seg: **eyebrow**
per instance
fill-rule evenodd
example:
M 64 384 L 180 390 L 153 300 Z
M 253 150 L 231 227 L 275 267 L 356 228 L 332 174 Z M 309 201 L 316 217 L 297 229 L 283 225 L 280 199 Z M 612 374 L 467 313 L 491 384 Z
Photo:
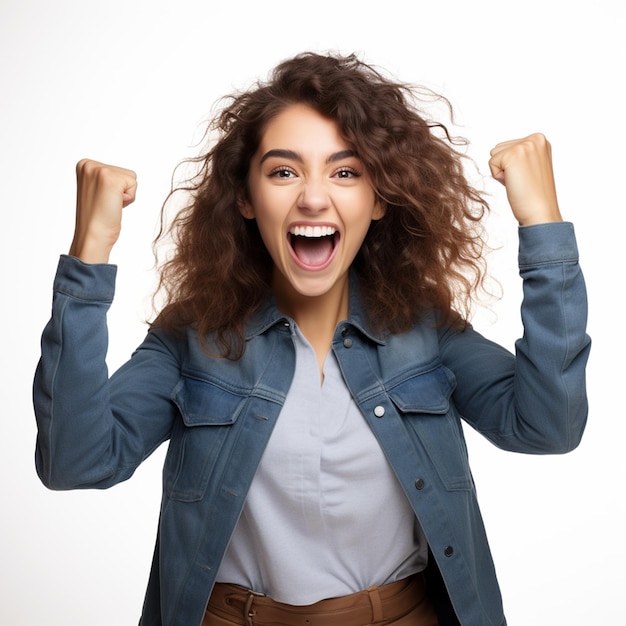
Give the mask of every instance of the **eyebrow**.
M 272 149 L 265 153 L 260 160 L 260 165 L 266 160 L 273 157 L 283 158 L 296 161 L 302 163 L 303 159 L 301 155 L 295 151 L 284 149 Z M 343 159 L 357 156 L 355 150 L 347 149 L 333 153 L 327 158 L 326 163 L 332 163 Z

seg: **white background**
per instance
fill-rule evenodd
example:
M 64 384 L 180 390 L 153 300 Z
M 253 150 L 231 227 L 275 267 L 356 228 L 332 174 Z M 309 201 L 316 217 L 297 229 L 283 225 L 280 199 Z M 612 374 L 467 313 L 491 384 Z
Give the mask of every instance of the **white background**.
M 590 299 L 589 331 L 595 341 L 587 375 L 591 408 L 584 443 L 568 456 L 540 458 L 501 452 L 468 432 L 471 459 L 511 626 L 625 624 L 624 589 L 624 217 L 624 16 L 619 1 L 449 1 L 311 2 L 75 0 L 0 0 L 0 245 L 3 410 L 0 443 L 0 623 L 9 626 L 121 626 L 138 623 L 157 524 L 163 449 L 145 463 L 131 481 L 105 492 L 50 493 L 37 481 L 33 460 L 35 426 L 30 396 L 40 334 L 50 311 L 51 285 L 58 255 L 69 247 L 73 227 L 74 163 L 84 156 L 136 169 L 140 183 L 137 202 L 125 214 L 124 230 L 113 260 L 119 264 L 118 296 L 111 313 L 110 367 L 117 367 L 143 337 L 153 283 L 151 242 L 174 165 L 194 153 L 214 100 L 235 88 L 245 88 L 281 60 L 303 50 L 355 52 L 403 80 L 425 84 L 447 95 L 456 106 L 459 132 L 473 141 L 469 153 L 486 175 L 489 150 L 496 142 L 542 130 L 552 142 L 560 203 L 565 217 L 575 223 Z M 476 317 L 477 328 L 510 348 L 517 335 L 520 289 L 516 274 L 516 228 L 499 185 L 487 179 L 483 185 L 492 195 L 493 214 L 488 223 L 494 245 L 503 248 L 490 256 L 490 269 L 504 286 L 504 299 Z

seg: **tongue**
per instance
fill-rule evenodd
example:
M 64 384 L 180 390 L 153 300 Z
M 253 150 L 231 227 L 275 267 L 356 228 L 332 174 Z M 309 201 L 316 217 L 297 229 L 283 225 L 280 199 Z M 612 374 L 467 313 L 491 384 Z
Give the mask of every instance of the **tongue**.
M 292 246 L 297 256 L 304 264 L 312 266 L 322 266 L 330 257 L 333 250 L 333 240 L 330 236 L 314 238 L 295 236 L 292 240 Z

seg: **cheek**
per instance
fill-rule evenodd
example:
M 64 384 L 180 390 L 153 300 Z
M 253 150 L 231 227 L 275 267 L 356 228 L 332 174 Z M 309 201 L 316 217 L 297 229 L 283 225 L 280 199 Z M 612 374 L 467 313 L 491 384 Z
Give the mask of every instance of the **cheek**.
M 278 250 L 286 240 L 283 230 L 281 221 L 274 216 L 265 214 L 263 211 L 257 210 L 256 215 L 257 227 L 264 243 L 269 252 L 274 256 L 274 252 Z

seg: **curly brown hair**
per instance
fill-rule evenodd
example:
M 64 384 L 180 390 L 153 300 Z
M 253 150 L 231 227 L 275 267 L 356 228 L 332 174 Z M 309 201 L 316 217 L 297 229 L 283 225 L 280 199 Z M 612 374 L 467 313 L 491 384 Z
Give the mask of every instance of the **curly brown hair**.
M 385 77 L 380 71 L 353 56 L 304 53 L 278 64 L 266 82 L 259 81 L 250 90 L 226 97 L 224 106 L 206 131 L 217 136 L 206 153 L 191 160 L 198 173 L 170 192 L 186 191 L 191 199 L 166 229 L 163 211 L 161 231 L 155 243 L 170 233 L 176 248 L 172 257 L 161 265 L 159 292 L 165 294 L 165 305 L 152 325 L 172 330 L 193 324 L 200 338 L 213 334 L 223 355 L 235 359 L 243 353 L 245 323 L 271 293 L 272 262 L 254 221 L 243 219 L 238 206 L 247 198 L 247 181 L 250 161 L 257 150 L 267 123 L 288 106 L 302 102 L 336 123 L 347 143 L 353 147 L 368 173 L 375 191 L 386 207 L 385 217 L 372 223 L 353 266 L 370 321 L 378 330 L 390 332 L 406 331 L 426 309 L 436 309 L 443 319 L 467 320 L 473 295 L 484 284 L 484 237 L 480 222 L 488 207 L 481 193 L 469 184 L 464 173 L 464 156 L 458 147 L 466 141 L 452 137 L 444 124 L 428 120 L 416 105 L 427 91 Z

